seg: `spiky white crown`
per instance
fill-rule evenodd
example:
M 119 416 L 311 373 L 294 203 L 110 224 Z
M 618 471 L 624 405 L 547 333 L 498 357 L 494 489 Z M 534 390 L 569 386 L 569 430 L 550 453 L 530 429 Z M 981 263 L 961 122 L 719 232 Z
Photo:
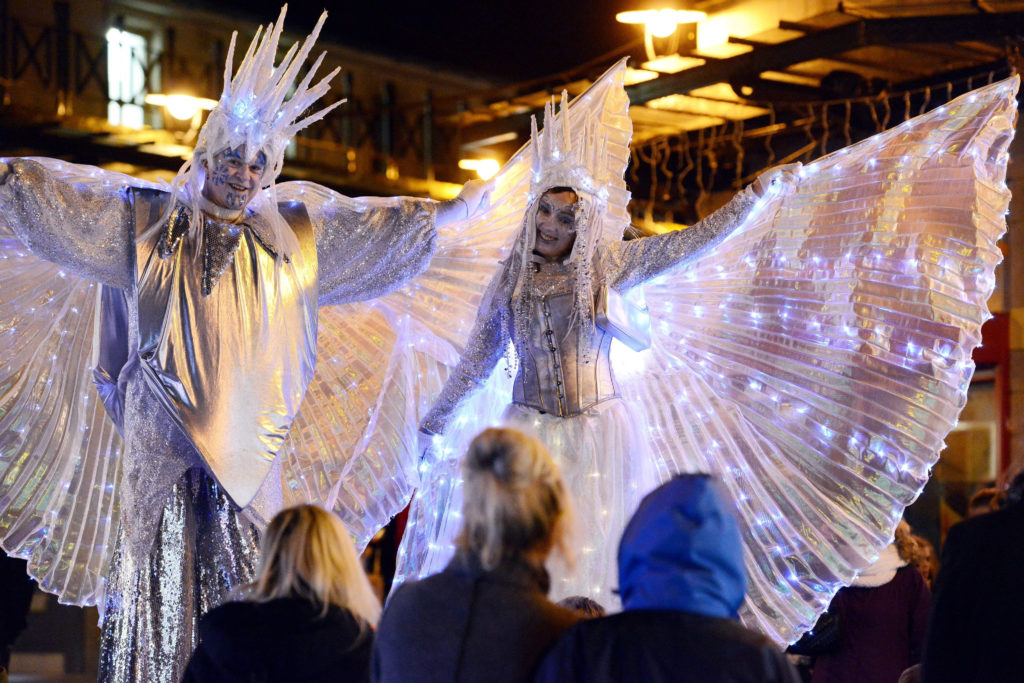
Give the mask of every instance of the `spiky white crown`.
M 563 90 L 558 114 L 554 110 L 554 97 L 545 106 L 543 131 L 539 132 L 536 117 L 531 117 L 531 196 L 535 198 L 549 188 L 565 186 L 590 194 L 601 200 L 607 199 L 607 187 L 616 180 L 616 174 L 621 181 L 621 171 L 612 171 L 604 159 L 609 134 L 601 127 L 601 121 L 589 116 L 584 117 L 581 125 L 573 126 L 570 120 L 567 92 Z
M 224 87 L 218 103 L 211 112 L 200 134 L 196 147 L 197 153 L 212 155 L 224 149 L 245 145 L 247 155 L 251 158 L 262 150 L 267 157 L 267 167 L 271 180 L 280 173 L 285 147 L 296 132 L 320 119 L 344 101 L 340 101 L 300 119 L 307 109 L 327 92 L 330 82 L 340 69 L 336 68 L 311 88 L 310 84 L 327 53 L 321 53 L 304 78 L 296 85 L 292 96 L 285 101 L 320 32 L 327 15 L 324 11 L 311 34 L 302 42 L 293 44 L 281 62 L 274 66 L 287 8 L 284 4 L 276 23 L 258 29 L 237 71 L 232 78 L 233 57 L 237 31 L 232 34 L 224 71 Z

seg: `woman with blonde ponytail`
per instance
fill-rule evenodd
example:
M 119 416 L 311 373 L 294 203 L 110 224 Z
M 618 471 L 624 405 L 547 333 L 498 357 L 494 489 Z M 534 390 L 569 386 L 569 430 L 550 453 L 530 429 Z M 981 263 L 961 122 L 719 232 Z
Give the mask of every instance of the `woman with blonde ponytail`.
M 487 429 L 472 441 L 462 465 L 463 488 L 462 527 L 456 542 L 457 553 L 443 572 L 396 588 L 382 617 L 373 658 L 373 679 L 381 682 L 420 681 L 467 681 L 514 682 L 530 680 L 540 657 L 565 629 L 580 619 L 575 613 L 548 601 L 549 579 L 544 564 L 553 549 L 567 565 L 572 563 L 568 548 L 570 503 L 559 469 L 541 443 L 513 429 Z
M 340 520 L 322 508 L 312 505 L 301 505 L 280 511 L 270 523 L 262 540 L 260 562 L 255 580 L 241 591 L 241 601 L 227 603 L 207 613 L 200 622 L 200 642 L 189 663 L 183 681 L 187 683 L 210 681 L 368 681 L 374 627 L 380 616 L 381 606 L 364 572 L 351 539 Z

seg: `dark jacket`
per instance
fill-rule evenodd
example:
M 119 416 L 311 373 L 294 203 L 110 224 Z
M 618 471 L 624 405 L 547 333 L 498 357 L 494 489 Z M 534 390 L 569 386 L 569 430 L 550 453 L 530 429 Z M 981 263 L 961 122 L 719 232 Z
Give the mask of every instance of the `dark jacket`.
M 1018 503 L 1012 507 L 969 519 L 951 528 L 944 544 L 940 569 L 934 584 L 931 618 L 926 640 L 921 678 L 925 683 L 1011 681 L 1023 680 L 1024 673 L 1024 504 Z
M 525 565 L 504 566 L 492 571 L 483 571 L 475 555 L 459 551 L 444 571 L 419 581 L 401 585 L 394 591 L 383 613 L 373 656 L 373 680 L 385 683 L 413 681 L 512 683 L 530 680 L 542 655 L 563 631 L 580 618 L 573 612 L 547 601 L 548 575 Z
M 812 683 L 895 683 L 904 670 L 920 662 L 928 618 L 930 593 L 920 572 L 912 566 L 903 566 L 896 571 L 894 578 L 882 585 L 871 587 L 850 586 L 841 589 L 831 603 L 830 612 L 838 616 L 840 642 L 836 652 L 816 658 Z
M 342 681 L 363 682 L 369 680 L 369 667 L 373 641 L 372 628 L 347 610 L 332 605 L 325 617 L 319 617 L 319 609 L 303 598 L 283 598 L 264 602 L 230 602 L 212 610 L 201 619 L 199 630 L 200 643 L 189 660 L 182 683 L 223 682 L 338 682 Z
M 618 681 L 668 682 L 796 683 L 800 680 L 781 652 L 769 639 L 740 625 L 737 615 L 745 595 L 745 573 L 739 529 L 714 481 L 703 475 L 684 475 L 671 480 L 646 497 L 627 526 L 619 548 L 619 586 L 625 612 L 608 617 L 582 622 L 567 631 L 541 664 L 537 681 L 583 681 L 599 683 Z

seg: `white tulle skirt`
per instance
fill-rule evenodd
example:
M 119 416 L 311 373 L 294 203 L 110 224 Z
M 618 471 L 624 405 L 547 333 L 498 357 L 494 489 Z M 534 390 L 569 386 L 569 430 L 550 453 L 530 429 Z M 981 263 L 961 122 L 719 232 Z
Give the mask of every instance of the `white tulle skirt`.
M 509 406 L 502 419 L 505 425 L 535 436 L 545 445 L 560 468 L 574 504 L 571 547 L 575 552 L 575 567 L 567 566 L 556 558 L 547 563 L 553 584 L 549 597 L 553 600 L 575 595 L 588 596 L 613 611 L 618 611 L 616 555 L 623 528 L 642 498 L 655 484 L 642 415 L 620 399 L 611 399 L 598 404 L 585 414 L 569 418 L 558 417 L 515 404 Z

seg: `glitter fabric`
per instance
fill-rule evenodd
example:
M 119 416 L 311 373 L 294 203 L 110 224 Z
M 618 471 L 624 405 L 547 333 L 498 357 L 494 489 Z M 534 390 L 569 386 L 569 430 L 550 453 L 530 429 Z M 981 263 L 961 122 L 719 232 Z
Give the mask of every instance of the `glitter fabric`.
M 103 608 L 104 614 L 100 653 L 100 680 L 158 683 L 177 683 L 197 642 L 198 620 L 205 612 L 230 598 L 232 590 L 253 580 L 258 557 L 259 536 L 255 526 L 243 520 L 226 494 L 202 469 L 192 468 L 179 478 L 159 513 L 159 524 L 153 552 L 136 555 L 126 552 L 122 536 L 115 545 Z
M 651 316 L 652 348 L 637 354 L 613 342 L 610 355 L 622 401 L 629 406 L 634 430 L 643 435 L 658 481 L 680 471 L 714 473 L 731 494 L 743 534 L 749 584 L 742 620 L 781 644 L 793 640 L 811 625 L 832 597 L 887 545 L 904 508 L 918 496 L 964 403 L 973 368 L 971 352 L 978 345 L 1001 253 L 996 243 L 1005 231 L 1007 148 L 1014 132 L 1017 78 L 982 88 L 924 115 L 804 167 L 748 207 L 741 201 L 707 224 L 668 237 L 690 241 L 691 259 L 661 259 L 663 236 L 598 245 L 595 261 L 620 288 L 642 285 Z M 424 324 L 435 342 L 465 349 L 423 425 L 444 435 L 435 437 L 420 464 L 421 483 L 400 554 L 400 572 L 413 577 L 445 561 L 460 523 L 461 481 L 457 464 L 469 438 L 482 427 L 507 421 L 529 426 L 529 419 L 493 409 L 512 400 L 512 386 L 501 377 L 507 328 L 520 329 L 520 311 L 507 310 L 509 274 L 518 259 L 515 239 L 528 206 L 528 155 L 518 156 L 498 176 L 493 213 L 459 227 L 471 235 L 459 248 L 440 247 L 441 267 L 428 269 L 406 301 L 392 297 L 411 316 L 415 295 L 446 293 L 446 330 Z M 589 495 L 576 501 L 581 518 L 601 517 L 604 500 Z M 567 431 L 570 452 L 594 438 L 615 442 L 596 425 L 587 437 Z M 473 334 L 467 336 L 463 314 L 473 301 L 480 301 Z M 558 418 L 534 412 L 537 432 L 552 437 L 547 423 Z M 447 274 L 456 264 L 470 284 L 461 288 Z M 723 240 L 714 224 L 739 221 Z M 582 94 L 568 108 L 596 106 Z M 474 250 L 490 269 L 471 266 Z M 487 238 L 507 240 L 503 249 L 491 246 Z M 606 546 L 599 555 L 611 559 L 615 550 Z M 481 296 L 486 279 L 498 283 Z M 515 338 L 517 356 L 526 347 Z
M 5 549 L 30 559 L 30 570 L 44 588 L 80 605 L 101 601 L 117 533 L 119 582 L 131 581 L 132 606 L 155 584 L 128 575 L 142 571 L 145 558 L 170 566 L 182 546 L 154 544 L 168 496 L 187 470 L 212 469 L 220 489 L 236 504 L 251 501 L 251 508 L 231 512 L 238 520 L 266 521 L 282 504 L 310 500 L 333 505 L 345 480 L 346 503 L 367 513 L 356 521 L 374 529 L 403 507 L 409 488 L 363 463 L 395 442 L 394 430 L 372 439 L 376 422 L 416 425 L 415 417 L 402 418 L 406 403 L 388 355 L 399 337 L 389 322 L 363 302 L 325 307 L 318 331 L 319 304 L 335 300 L 354 302 L 393 289 L 425 267 L 435 247 L 434 202 L 405 198 L 360 201 L 305 183 L 293 188 L 303 199 L 282 201 L 280 213 L 292 224 L 303 249 L 288 258 L 275 258 L 276 241 L 258 211 L 239 221 L 239 246 L 208 253 L 222 276 L 202 292 L 203 276 L 211 262 L 188 234 L 158 220 L 169 194 L 127 177 L 52 160 L 15 160 L 0 185 L 0 234 L 2 334 L 6 334 L 0 366 L 10 387 L 0 407 L 0 529 Z M 125 602 L 108 603 L 105 645 L 114 649 L 106 677 L 117 681 L 127 670 L 116 665 L 121 652 L 132 652 L 134 672 L 158 672 L 157 680 L 171 680 L 167 650 L 138 649 L 138 642 L 159 642 L 151 619 L 129 629 L 116 612 Z M 160 629 L 192 638 L 191 612 L 163 609 Z M 322 458 L 333 481 L 307 486 L 307 465 Z M 324 372 L 308 393 L 319 336 L 324 339 Z M 91 386 L 95 377 L 124 434 L 124 443 Z M 284 449 L 285 437 L 294 418 L 300 434 Z M 218 586 L 217 569 L 209 566 L 200 576 Z M 294 417 L 304 392 L 309 397 L 302 421 Z M 223 548 L 226 557 L 247 553 L 245 545 Z M 373 407 L 336 421 L 357 403 Z M 24 243 L 44 257 L 69 261 L 58 266 L 39 259 Z M 372 335 L 363 320 L 381 320 Z M 108 315 L 118 300 L 124 316 Z M 79 277 L 102 278 L 106 288 Z M 397 375 L 408 383 L 410 367 Z M 237 467 L 225 463 L 242 455 Z M 376 472 L 380 487 L 369 485 Z
M 136 240 L 138 285 L 128 293 L 129 317 L 138 323 L 137 337 L 129 336 L 138 366 L 154 397 L 188 436 L 215 477 L 239 506 L 246 507 L 262 485 L 297 413 L 315 367 L 318 284 L 313 230 L 302 205 L 282 205 L 282 214 L 292 226 L 299 248 L 287 262 L 261 246 L 271 238 L 260 213 L 249 213 L 235 225 L 204 219 L 198 240 L 179 239 L 173 252 L 160 247 L 175 240 L 167 237 L 175 222 L 160 226 L 168 193 L 136 190 L 134 198 L 138 236 Z

